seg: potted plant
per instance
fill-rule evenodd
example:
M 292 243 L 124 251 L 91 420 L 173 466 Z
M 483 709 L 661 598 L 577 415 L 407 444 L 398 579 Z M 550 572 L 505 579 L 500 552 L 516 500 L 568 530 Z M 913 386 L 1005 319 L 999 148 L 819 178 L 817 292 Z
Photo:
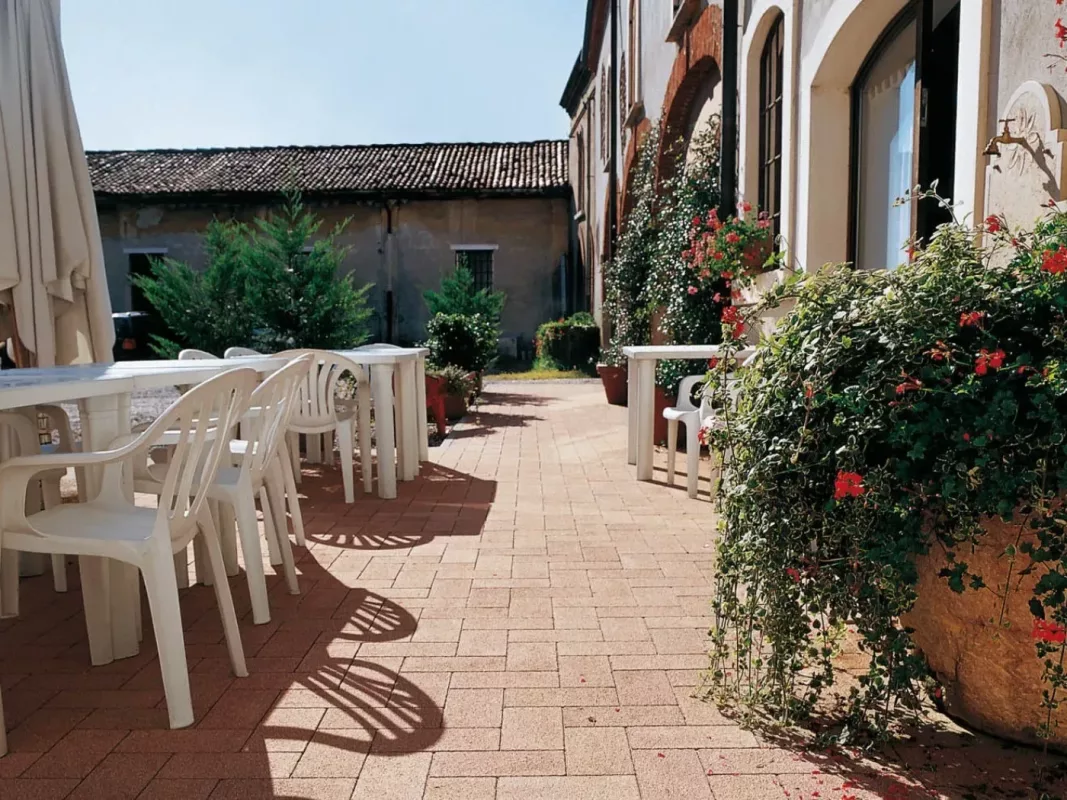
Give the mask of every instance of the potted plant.
M 444 393 L 444 407 L 445 415 L 449 421 L 455 421 L 465 416 L 468 410 L 468 404 L 473 388 L 472 374 L 458 366 L 450 365 L 434 371 L 433 376 L 437 380 Z
M 910 263 L 882 272 L 829 268 L 773 289 L 767 307 L 793 297 L 795 305 L 746 371 L 735 412 L 721 430 L 710 431 L 712 445 L 726 454 L 721 498 L 723 525 L 717 566 L 711 672 L 713 691 L 721 702 L 746 704 L 786 722 L 804 719 L 839 676 L 833 662 L 846 638 L 872 657 L 847 698 L 848 717 L 837 735 L 888 734 L 897 710 L 916 711 L 930 692 L 949 712 L 977 728 L 1019 741 L 1067 748 L 1066 673 L 1067 631 L 1067 402 L 1067 214 L 1054 214 L 1032 231 L 1010 231 L 993 216 L 977 232 L 955 224 L 942 226 L 925 248 L 909 247 Z M 729 392 L 725 366 L 711 371 L 705 392 Z

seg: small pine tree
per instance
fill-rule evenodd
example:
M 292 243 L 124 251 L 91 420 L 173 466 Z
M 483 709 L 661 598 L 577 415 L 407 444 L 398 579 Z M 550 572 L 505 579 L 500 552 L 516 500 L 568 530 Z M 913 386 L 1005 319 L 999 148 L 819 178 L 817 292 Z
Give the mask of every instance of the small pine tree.
M 249 295 L 259 321 L 254 339 L 257 347 L 269 351 L 293 348 L 349 349 L 367 341 L 371 314 L 367 298 L 370 284 L 357 288 L 350 275 L 339 274 L 349 249 L 338 245 L 337 238 L 347 225 L 347 219 L 313 244 L 312 237 L 320 230 L 321 222 L 305 208 L 298 194 L 290 192 L 282 209 L 267 219 L 257 220 L 257 230 L 252 234 L 248 249 Z
M 156 310 L 166 331 L 164 335 L 153 335 L 152 348 L 163 358 L 174 358 L 182 348 L 196 348 L 221 355 L 230 346 L 247 346 L 251 344 L 255 315 L 248 302 L 247 269 L 248 229 L 239 222 L 214 220 L 207 228 L 204 241 L 207 265 L 203 273 L 171 258 L 152 260 L 150 275 L 133 276 L 133 281 Z
M 453 272 L 442 279 L 440 292 L 430 290 L 424 291 L 424 298 L 431 315 L 445 314 L 471 316 L 480 315 L 498 325 L 507 296 L 502 292 L 494 292 L 487 289 L 475 290 L 474 276 L 467 263 L 465 255 L 461 255 Z

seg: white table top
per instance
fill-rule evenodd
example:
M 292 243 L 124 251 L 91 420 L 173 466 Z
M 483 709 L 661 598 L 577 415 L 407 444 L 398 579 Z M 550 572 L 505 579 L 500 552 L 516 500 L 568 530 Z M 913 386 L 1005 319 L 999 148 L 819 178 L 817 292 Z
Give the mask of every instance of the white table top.
M 200 383 L 228 369 L 247 366 L 262 374 L 270 373 L 285 365 L 287 359 L 274 356 L 262 355 L 227 359 L 154 360 L 6 370 L 0 373 L 0 411 L 32 405 L 66 402 L 93 397 L 126 393 L 175 385 Z M 429 350 L 423 348 L 405 348 L 371 345 L 363 348 L 336 352 L 359 365 L 386 365 L 410 362 L 426 356 Z
M 0 409 L 10 409 L 39 404 L 56 403 L 162 387 L 202 382 L 224 371 L 238 367 L 250 367 L 263 374 L 275 371 L 285 365 L 286 359 L 271 357 L 260 357 L 246 363 L 223 359 L 132 361 L 109 364 L 95 364 L 6 370 L 0 373 Z
M 635 360 L 674 360 L 707 359 L 719 356 L 722 351 L 721 345 L 651 345 L 647 346 L 630 346 L 622 348 L 624 355 Z M 754 353 L 754 348 L 746 348 L 736 353 L 736 358 L 743 359 Z

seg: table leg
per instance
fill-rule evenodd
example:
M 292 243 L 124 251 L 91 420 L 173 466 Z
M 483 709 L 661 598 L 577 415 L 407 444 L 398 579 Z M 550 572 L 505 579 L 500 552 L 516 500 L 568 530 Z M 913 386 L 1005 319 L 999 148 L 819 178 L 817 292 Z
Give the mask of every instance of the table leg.
M 404 366 L 401 362 L 395 365 L 394 374 L 395 378 L 394 385 L 394 422 L 396 450 L 397 474 L 398 480 L 404 481 L 408 480 L 408 452 L 405 446 L 406 438 L 405 434 L 406 426 L 405 410 L 407 405 L 407 384 L 404 379 Z
M 416 372 L 416 411 L 418 426 L 416 433 L 418 446 L 418 458 L 420 463 L 429 459 L 428 440 L 428 420 L 426 398 L 425 357 L 421 356 L 417 359 Z
M 628 416 L 627 433 L 628 437 L 627 454 L 628 464 L 637 465 L 638 417 L 638 385 L 637 362 L 633 358 L 627 358 L 627 402 Z
M 400 376 L 399 385 L 402 391 L 397 403 L 399 414 L 398 432 L 400 440 L 400 448 L 403 454 L 403 468 L 401 472 L 402 480 L 411 481 L 415 479 L 418 473 L 419 457 L 419 445 L 417 425 L 418 420 L 417 405 L 417 370 L 415 361 L 407 361 L 399 365 Z
M 638 375 L 638 405 L 637 480 L 648 481 L 653 478 L 654 428 L 654 407 L 655 361 L 650 359 L 637 361 Z
M 122 562 L 94 557 L 80 557 L 79 564 L 91 658 L 93 665 L 106 664 L 117 658 L 128 658 L 139 652 L 138 622 L 139 578 L 136 568 Z M 105 450 L 119 436 L 130 432 L 129 397 L 112 395 L 85 399 L 79 403 L 83 430 L 83 441 L 86 451 Z M 94 497 L 99 490 L 101 476 L 99 470 L 87 470 L 86 481 L 89 487 L 87 497 Z
M 379 496 L 384 499 L 393 499 L 397 497 L 396 480 L 396 458 L 395 449 L 393 379 L 395 370 L 393 364 L 376 364 L 371 366 L 371 385 L 374 398 L 375 428 L 377 449 Z

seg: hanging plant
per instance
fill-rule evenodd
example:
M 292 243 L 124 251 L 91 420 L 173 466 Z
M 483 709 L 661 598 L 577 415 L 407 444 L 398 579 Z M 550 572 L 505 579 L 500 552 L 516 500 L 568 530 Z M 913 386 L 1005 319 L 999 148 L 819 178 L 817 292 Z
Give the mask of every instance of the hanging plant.
M 978 653 L 1022 636 L 1034 660 L 1024 665 L 1033 686 L 1014 685 L 1018 697 L 1028 698 L 1026 727 L 1009 735 L 1067 742 L 1057 725 L 1067 680 L 1063 669 L 1067 623 L 1067 522 L 1061 501 L 1067 488 L 1067 214 L 1053 214 L 1032 232 L 1012 231 L 996 216 L 985 221 L 980 236 L 958 224 L 942 226 L 925 249 L 912 248 L 912 262 L 893 271 L 867 272 L 839 266 L 790 280 L 767 295 L 766 308 L 792 297 L 796 303 L 745 373 L 736 410 L 703 436 L 726 455 L 721 497 L 723 521 L 715 592 L 711 689 L 717 699 L 791 723 L 807 717 L 838 678 L 833 662 L 843 637 L 851 637 L 870 658 L 868 671 L 848 690 L 846 732 L 885 735 L 899 710 L 918 710 L 931 673 L 911 633 L 924 621 L 913 610 L 920 592 L 933 592 L 926 574 L 950 591 L 945 603 L 968 596 L 990 610 Z M 724 359 L 710 373 L 706 393 L 726 395 L 729 355 L 742 345 L 729 331 L 765 309 L 755 308 L 724 321 Z M 981 552 L 984 541 L 1006 524 L 1014 537 Z M 927 635 L 924 646 L 932 650 L 946 644 Z

